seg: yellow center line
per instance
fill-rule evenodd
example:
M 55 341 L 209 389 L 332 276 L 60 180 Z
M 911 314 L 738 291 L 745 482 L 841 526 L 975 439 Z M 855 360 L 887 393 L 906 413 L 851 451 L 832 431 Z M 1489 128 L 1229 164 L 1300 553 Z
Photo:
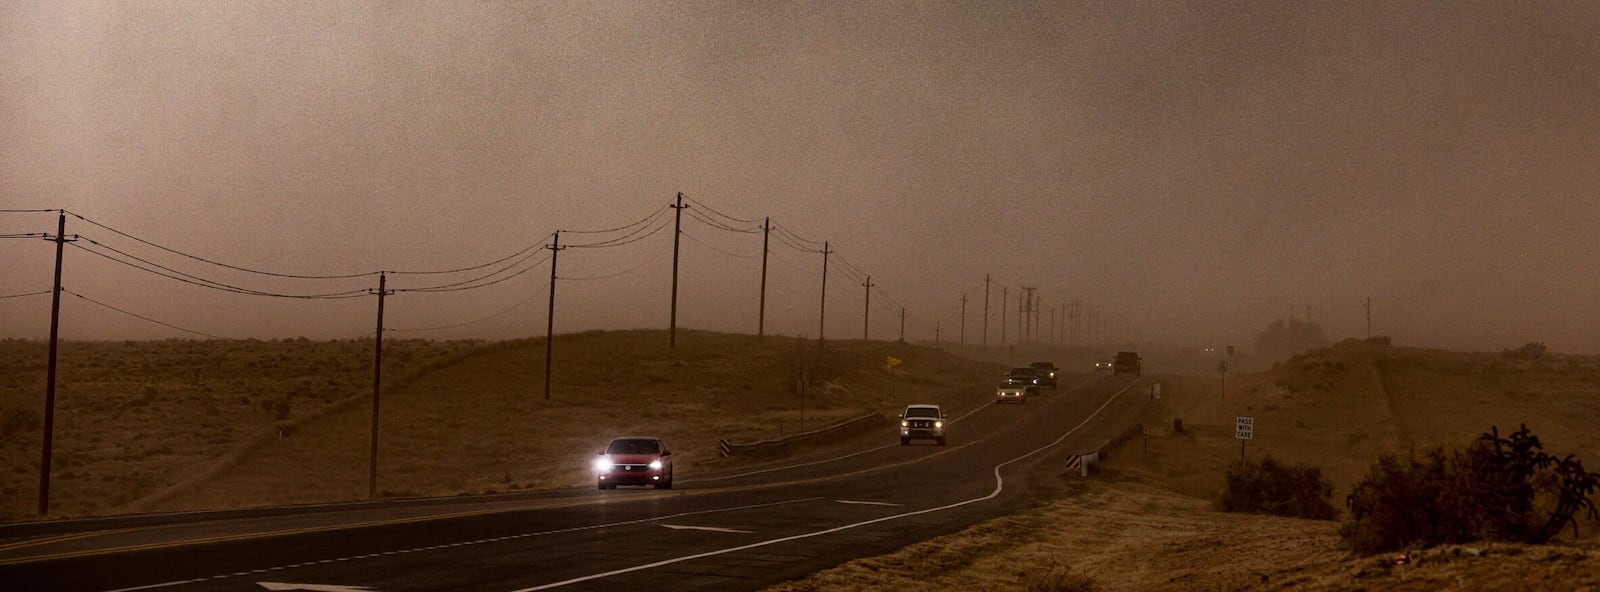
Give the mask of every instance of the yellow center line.
M 700 490 L 668 492 L 631 496 L 624 500 L 614 498 L 558 500 L 507 507 L 322 526 L 226 535 L 73 551 L 50 554 L 0 559 L 1 566 L 207 544 L 269 538 L 303 534 L 443 520 L 527 510 L 541 510 L 615 503 L 629 503 L 655 500 L 666 497 L 692 497 L 738 491 L 753 491 L 817 483 L 901 467 L 945 455 L 996 437 L 994 432 L 961 445 L 945 447 L 940 451 L 897 462 L 869 467 L 849 472 L 797 480 Z M 0 547 L 0 552 L 144 530 L 155 530 L 189 525 L 164 525 L 144 528 L 132 528 L 72 534 L 13 543 Z

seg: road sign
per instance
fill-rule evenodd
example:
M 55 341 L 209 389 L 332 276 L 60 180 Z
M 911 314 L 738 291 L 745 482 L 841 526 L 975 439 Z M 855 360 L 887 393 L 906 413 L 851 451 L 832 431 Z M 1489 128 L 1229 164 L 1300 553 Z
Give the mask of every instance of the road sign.
M 1253 439 L 1253 433 L 1254 417 L 1237 416 L 1236 419 L 1236 438 L 1242 440 L 1249 440 Z
M 892 356 L 886 356 L 886 365 L 888 368 L 892 368 L 902 363 L 902 360 L 899 359 Z

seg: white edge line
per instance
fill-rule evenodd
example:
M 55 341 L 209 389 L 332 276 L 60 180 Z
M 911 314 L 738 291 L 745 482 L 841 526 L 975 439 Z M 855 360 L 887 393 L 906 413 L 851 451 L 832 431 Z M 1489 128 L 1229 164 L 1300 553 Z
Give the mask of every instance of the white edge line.
M 516 537 L 541 536 L 579 531 L 600 529 L 673 519 L 687 516 L 753 509 L 820 500 L 822 496 L 811 497 L 735 507 L 696 511 L 656 517 L 611 523 L 584 526 L 515 535 Z M 177 586 L 213 579 L 231 577 L 226 574 L 207 578 L 199 578 L 109 590 L 103 592 L 132 592 Z M 433 549 L 437 547 L 421 547 L 354 556 L 338 559 L 323 560 L 323 562 L 393 555 Z M 270 567 L 262 570 L 275 570 L 308 566 L 319 562 L 307 562 L 290 565 Z M 481 539 L 457 544 L 468 545 L 495 541 L 501 539 Z
M 987 495 L 942 506 L 887 516 L 817 531 L 784 537 L 728 548 L 654 562 L 517 590 L 512 592 L 535 592 L 637 571 L 641 571 L 687 561 L 747 550 L 797 540 L 830 534 L 873 524 L 951 509 L 995 498 L 1003 491 L 1003 479 L 1000 473 L 1002 468 L 1055 446 L 1086 425 L 1121 395 L 1137 384 L 1137 380 L 1113 395 L 1082 422 L 1053 441 L 995 466 L 992 470 L 996 480 L 995 489 Z

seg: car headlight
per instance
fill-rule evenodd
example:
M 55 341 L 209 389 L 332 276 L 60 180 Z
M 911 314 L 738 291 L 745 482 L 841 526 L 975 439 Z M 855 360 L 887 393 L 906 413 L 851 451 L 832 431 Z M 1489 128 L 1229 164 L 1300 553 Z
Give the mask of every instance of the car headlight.
M 654 460 L 649 463 L 649 469 L 658 469 L 662 468 L 662 464 L 660 460 Z
M 593 463 L 594 471 L 601 472 L 609 471 L 613 464 L 606 458 L 597 458 Z
M 907 420 L 902 420 L 900 423 L 901 427 L 908 427 L 909 425 L 909 421 Z
M 942 428 L 944 424 L 943 423 L 942 421 L 937 421 L 933 424 L 935 428 Z

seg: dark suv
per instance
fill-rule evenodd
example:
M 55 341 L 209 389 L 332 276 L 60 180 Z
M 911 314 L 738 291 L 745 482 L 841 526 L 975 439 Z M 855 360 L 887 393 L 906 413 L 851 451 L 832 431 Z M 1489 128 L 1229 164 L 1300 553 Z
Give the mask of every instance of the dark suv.
M 1053 389 L 1058 389 L 1057 374 L 1059 370 L 1053 362 L 1035 362 L 1030 365 L 1038 372 L 1039 386 L 1048 386 Z
M 1003 379 L 1002 385 L 1023 386 L 1029 391 L 1028 394 L 1037 394 L 1038 388 L 1041 383 L 1041 378 L 1037 369 L 1030 367 L 1018 367 L 1010 370 Z
M 1135 352 L 1122 351 L 1116 354 L 1113 363 L 1113 375 L 1131 374 L 1137 377 L 1141 375 L 1142 369 L 1142 358 Z

